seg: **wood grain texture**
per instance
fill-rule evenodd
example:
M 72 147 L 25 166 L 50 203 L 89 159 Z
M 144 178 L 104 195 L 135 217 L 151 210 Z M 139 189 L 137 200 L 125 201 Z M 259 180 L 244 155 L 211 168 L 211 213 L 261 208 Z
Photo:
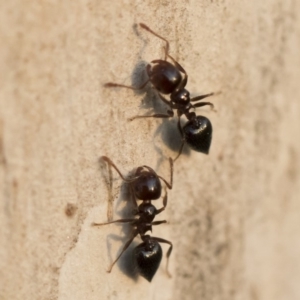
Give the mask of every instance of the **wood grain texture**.
M 299 137 L 300 117 L 300 5 L 296 0 L 236 1 L 169 1 L 165 0 L 105 1 L 41 1 L 1 0 L 0 6 L 0 299 L 119 299 L 286 300 L 298 300 L 300 296 L 299 230 L 300 226 L 300 141 Z M 169 194 L 168 208 L 158 219 L 166 219 L 170 223 L 155 227 L 153 235 L 173 241 L 174 249 L 170 262 L 171 280 L 165 274 L 165 258 L 152 283 L 131 275 L 130 253 L 107 275 L 106 270 L 121 248 L 129 232 L 126 226 L 91 227 L 91 222 L 104 222 L 107 218 L 107 169 L 99 164 L 100 155 L 108 155 L 125 174 L 142 164 L 149 165 L 168 178 L 168 157 L 176 155 L 179 139 L 174 121 L 148 120 L 127 121 L 128 117 L 149 112 L 154 105 L 156 110 L 165 111 L 150 87 L 143 94 L 121 89 L 104 89 L 103 84 L 108 81 L 137 85 L 145 75 L 142 70 L 146 62 L 163 57 L 163 43 L 136 26 L 141 21 L 170 40 L 171 53 L 185 68 L 189 75 L 188 89 L 195 95 L 221 90 L 220 95 L 210 99 L 218 111 L 198 110 L 212 121 L 214 132 L 210 156 L 186 150 L 175 165 L 174 188 Z M 113 172 L 114 219 L 129 214 L 128 192 L 117 175 Z

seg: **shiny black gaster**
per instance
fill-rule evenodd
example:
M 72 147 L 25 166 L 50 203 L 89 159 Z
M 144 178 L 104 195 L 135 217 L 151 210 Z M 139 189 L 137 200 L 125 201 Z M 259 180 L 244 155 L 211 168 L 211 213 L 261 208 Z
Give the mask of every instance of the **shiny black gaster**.
M 201 152 L 207 154 L 209 153 L 210 146 L 212 138 L 212 126 L 210 120 L 203 116 L 197 116 L 194 120 L 188 121 L 183 127 L 183 132 L 184 138 L 186 142 L 190 147 L 196 151 Z
M 150 282 L 156 273 L 159 267 L 162 257 L 162 253 L 163 255 L 162 249 L 159 243 L 155 241 L 150 241 L 142 243 L 135 248 L 134 251 L 133 256 L 134 262 L 137 268 L 139 273 Z

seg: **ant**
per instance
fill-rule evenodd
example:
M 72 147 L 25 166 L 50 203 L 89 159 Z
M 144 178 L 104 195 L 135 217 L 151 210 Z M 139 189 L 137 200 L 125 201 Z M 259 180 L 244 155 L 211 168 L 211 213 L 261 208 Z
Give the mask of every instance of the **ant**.
M 189 110 L 209 105 L 213 110 L 214 106 L 211 102 L 204 102 L 192 104 L 192 102 L 200 101 L 215 94 L 216 93 L 211 93 L 190 98 L 190 93 L 185 87 L 188 80 L 188 76 L 185 70 L 169 53 L 169 41 L 156 33 L 143 23 L 138 23 L 141 27 L 166 43 L 164 48 L 165 52 L 165 60 L 157 59 L 152 61 L 153 67 L 149 63 L 146 67 L 148 78 L 141 86 L 136 87 L 113 83 L 109 82 L 104 85 L 106 87 L 123 87 L 138 90 L 142 89 L 150 82 L 163 102 L 168 105 L 167 114 L 155 114 L 151 115 L 135 116 L 129 119 L 132 120 L 139 118 L 147 118 L 151 117 L 158 118 L 169 118 L 174 116 L 174 110 L 177 110 L 178 121 L 177 126 L 182 138 L 182 142 L 177 157 L 173 160 L 176 161 L 181 154 L 185 143 L 187 143 L 190 147 L 196 151 L 208 154 L 212 137 L 212 125 L 208 118 L 199 115 L 197 116 L 195 112 Z M 182 127 L 180 118 L 184 114 L 189 121 Z M 170 100 L 168 100 L 161 94 L 170 95 Z M 167 62 L 168 57 L 173 63 Z
M 162 257 L 162 249 L 159 243 L 165 243 L 170 245 L 166 255 L 167 259 L 167 272 L 169 276 L 168 267 L 168 263 L 172 250 L 173 246 L 171 242 L 161 238 L 151 236 L 146 234 L 147 230 L 152 232 L 152 226 L 166 223 L 166 220 L 158 221 L 153 221 L 155 217 L 165 209 L 167 205 L 167 190 L 163 198 L 163 207 L 158 209 L 150 202 L 160 198 L 162 188 L 160 179 L 164 182 L 167 188 L 172 189 L 173 175 L 173 160 L 169 158 L 171 176 L 169 184 L 163 177 L 156 174 L 154 170 L 148 166 L 143 165 L 143 166 L 137 168 L 133 177 L 126 179 L 112 161 L 107 156 L 102 156 L 101 159 L 107 162 L 107 164 L 115 169 L 123 180 L 125 182 L 129 184 L 131 193 L 134 199 L 135 208 L 135 214 L 140 218 L 121 219 L 104 223 L 92 223 L 93 226 L 100 226 L 115 223 L 130 223 L 133 228 L 132 234 L 130 238 L 125 244 L 121 252 L 109 268 L 107 272 L 111 272 L 112 268 L 129 246 L 137 235 L 140 235 L 143 242 L 134 248 L 134 261 L 140 274 L 150 282 L 154 276 L 160 264 Z M 139 206 L 136 200 L 141 200 L 142 202 Z

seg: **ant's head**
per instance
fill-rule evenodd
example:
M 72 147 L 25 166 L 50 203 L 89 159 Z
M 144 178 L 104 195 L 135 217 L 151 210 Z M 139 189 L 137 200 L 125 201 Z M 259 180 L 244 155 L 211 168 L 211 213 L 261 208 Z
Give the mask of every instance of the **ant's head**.
M 178 89 L 173 92 L 170 97 L 172 102 L 174 102 L 176 104 L 182 105 L 186 105 L 190 103 L 190 94 L 186 89 L 182 88 L 183 89 Z
M 151 169 L 147 170 L 142 170 L 138 167 L 136 174 L 137 178 L 134 182 L 133 188 L 134 188 L 135 197 L 138 199 L 143 200 L 156 200 L 160 198 L 161 194 L 161 189 L 162 189 L 160 180 L 156 173 Z

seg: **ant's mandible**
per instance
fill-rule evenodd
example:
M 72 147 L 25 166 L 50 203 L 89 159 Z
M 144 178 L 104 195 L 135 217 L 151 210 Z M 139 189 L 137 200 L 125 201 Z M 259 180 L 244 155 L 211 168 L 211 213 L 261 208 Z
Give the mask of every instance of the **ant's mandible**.
M 169 53 L 169 42 L 149 28 L 146 24 L 140 23 L 141 27 L 162 40 L 166 43 L 165 50 L 165 60 L 158 59 L 151 62 L 153 65 L 148 64 L 146 70 L 148 77 L 147 81 L 140 86 L 136 87 L 113 83 L 110 82 L 105 84 L 105 87 L 123 87 L 135 90 L 143 89 L 149 81 L 157 91 L 160 99 L 170 107 L 166 114 L 157 114 L 131 117 L 130 121 L 137 118 L 146 118 L 150 117 L 159 118 L 169 118 L 174 116 L 174 110 L 177 110 L 178 121 L 177 126 L 182 138 L 182 143 L 177 156 L 174 161 L 178 159 L 182 152 L 185 143 L 187 143 L 190 147 L 196 151 L 208 154 L 209 152 L 212 136 L 212 125 L 208 118 L 196 114 L 192 109 L 209 105 L 212 109 L 214 107 L 212 103 L 206 102 L 193 103 L 214 95 L 214 93 L 211 93 L 190 98 L 190 93 L 185 87 L 188 80 L 188 76 L 185 70 Z M 180 118 L 184 114 L 189 121 L 182 127 Z M 170 100 L 168 100 L 161 94 L 170 95 Z M 167 61 L 168 57 L 173 62 L 171 63 Z
M 166 223 L 166 220 L 158 221 L 153 221 L 156 215 L 162 212 L 165 208 L 167 204 L 167 191 L 163 199 L 163 208 L 157 209 L 150 201 L 160 199 L 162 187 L 160 182 L 160 178 L 166 184 L 167 188 L 172 189 L 173 173 L 173 162 L 171 158 L 169 161 L 170 163 L 171 179 L 169 184 L 163 177 L 156 174 L 156 172 L 151 168 L 147 166 L 142 166 L 137 168 L 133 176 L 127 179 L 122 174 L 113 162 L 108 157 L 104 156 L 100 158 L 105 161 L 118 172 L 123 181 L 129 184 L 131 193 L 134 199 L 134 204 L 136 208 L 136 215 L 140 218 L 121 219 L 104 223 L 93 223 L 92 226 L 100 226 L 115 223 L 130 223 L 133 228 L 131 237 L 125 244 L 121 252 L 107 271 L 110 272 L 115 264 L 130 245 L 136 236 L 139 234 L 143 242 L 134 248 L 134 262 L 140 274 L 150 282 L 154 276 L 160 264 L 162 257 L 162 249 L 159 243 L 165 243 L 170 245 L 166 255 L 167 259 L 167 272 L 169 276 L 168 267 L 168 263 L 172 250 L 173 246 L 171 242 L 161 238 L 148 235 L 145 233 L 152 230 L 152 226 Z M 141 200 L 142 202 L 139 206 L 136 200 Z

